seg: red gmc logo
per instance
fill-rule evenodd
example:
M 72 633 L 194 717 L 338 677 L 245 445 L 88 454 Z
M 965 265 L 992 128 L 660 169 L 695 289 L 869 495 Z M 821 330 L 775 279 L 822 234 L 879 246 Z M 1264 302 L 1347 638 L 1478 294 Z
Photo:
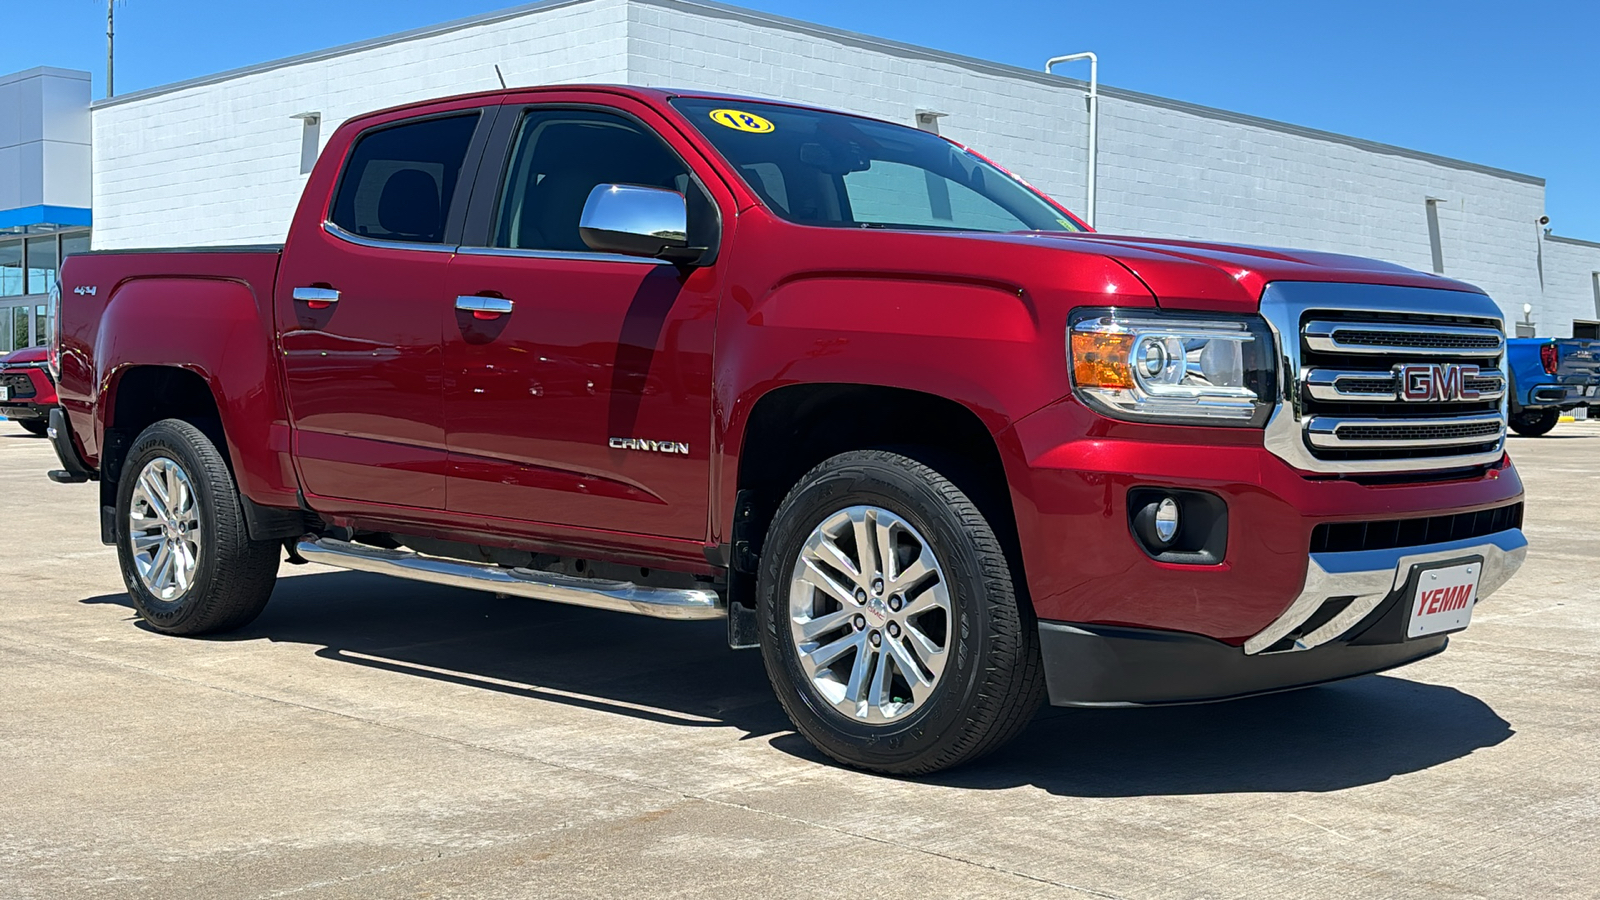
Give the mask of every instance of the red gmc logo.
M 1479 398 L 1480 392 L 1467 387 L 1468 379 L 1477 376 L 1481 370 L 1475 365 L 1437 364 L 1405 364 L 1394 367 L 1399 384 L 1399 395 L 1402 400 L 1421 402 L 1444 402 L 1456 400 L 1474 400 Z

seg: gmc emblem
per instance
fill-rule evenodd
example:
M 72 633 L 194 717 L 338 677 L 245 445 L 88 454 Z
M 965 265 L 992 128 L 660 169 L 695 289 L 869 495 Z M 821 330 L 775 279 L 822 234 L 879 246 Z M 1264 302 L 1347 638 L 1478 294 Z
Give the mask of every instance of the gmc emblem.
M 1459 400 L 1477 400 L 1481 393 L 1468 387 L 1468 380 L 1477 376 L 1481 370 L 1475 365 L 1437 364 L 1402 364 L 1395 367 L 1399 390 L 1399 397 L 1404 401 L 1427 402 L 1445 402 Z

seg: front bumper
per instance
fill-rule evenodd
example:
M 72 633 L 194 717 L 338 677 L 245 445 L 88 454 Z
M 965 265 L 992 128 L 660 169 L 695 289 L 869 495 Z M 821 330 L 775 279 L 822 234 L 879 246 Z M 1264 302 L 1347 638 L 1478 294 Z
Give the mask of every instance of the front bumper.
M 1203 702 L 1292 689 L 1389 669 L 1441 652 L 1449 639 L 1444 633 L 1407 640 L 1407 624 L 1419 566 L 1481 559 L 1479 601 L 1501 587 L 1523 563 L 1528 545 L 1520 530 L 1512 529 L 1481 538 L 1389 550 L 1312 554 L 1305 587 L 1283 615 L 1239 647 L 1196 634 L 1139 628 L 1043 621 L 1039 628 L 1051 703 L 1070 706 L 1116 706 Z

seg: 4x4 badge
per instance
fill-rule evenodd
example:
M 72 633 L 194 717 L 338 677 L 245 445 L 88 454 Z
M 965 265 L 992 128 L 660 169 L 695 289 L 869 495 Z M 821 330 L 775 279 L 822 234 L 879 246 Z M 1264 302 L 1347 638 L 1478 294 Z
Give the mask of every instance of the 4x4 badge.
M 87 295 L 90 296 L 95 296 L 97 293 L 97 286 L 80 286 L 74 289 L 74 294 L 81 296 Z

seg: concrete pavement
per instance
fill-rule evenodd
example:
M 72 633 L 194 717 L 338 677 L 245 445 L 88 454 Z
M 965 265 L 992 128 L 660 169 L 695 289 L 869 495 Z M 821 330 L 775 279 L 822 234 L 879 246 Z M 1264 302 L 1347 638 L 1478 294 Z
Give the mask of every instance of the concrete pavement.
M 47 443 L 0 422 L 0 898 L 536 897 L 1336 897 L 1600 897 L 1600 665 L 1600 423 L 1561 425 L 1551 437 L 1510 442 L 1529 492 L 1530 561 L 1441 656 L 1385 676 L 1224 705 L 1132 711 L 1046 710 L 1015 745 L 977 764 L 931 780 L 897 781 L 833 768 L 790 731 L 765 682 L 757 654 L 726 651 L 719 624 L 672 624 L 323 569 L 285 566 L 272 604 L 253 626 L 222 639 L 176 640 L 140 628 L 125 601 L 113 551 L 97 543 L 95 485 L 56 486 L 42 476 L 55 463 Z

